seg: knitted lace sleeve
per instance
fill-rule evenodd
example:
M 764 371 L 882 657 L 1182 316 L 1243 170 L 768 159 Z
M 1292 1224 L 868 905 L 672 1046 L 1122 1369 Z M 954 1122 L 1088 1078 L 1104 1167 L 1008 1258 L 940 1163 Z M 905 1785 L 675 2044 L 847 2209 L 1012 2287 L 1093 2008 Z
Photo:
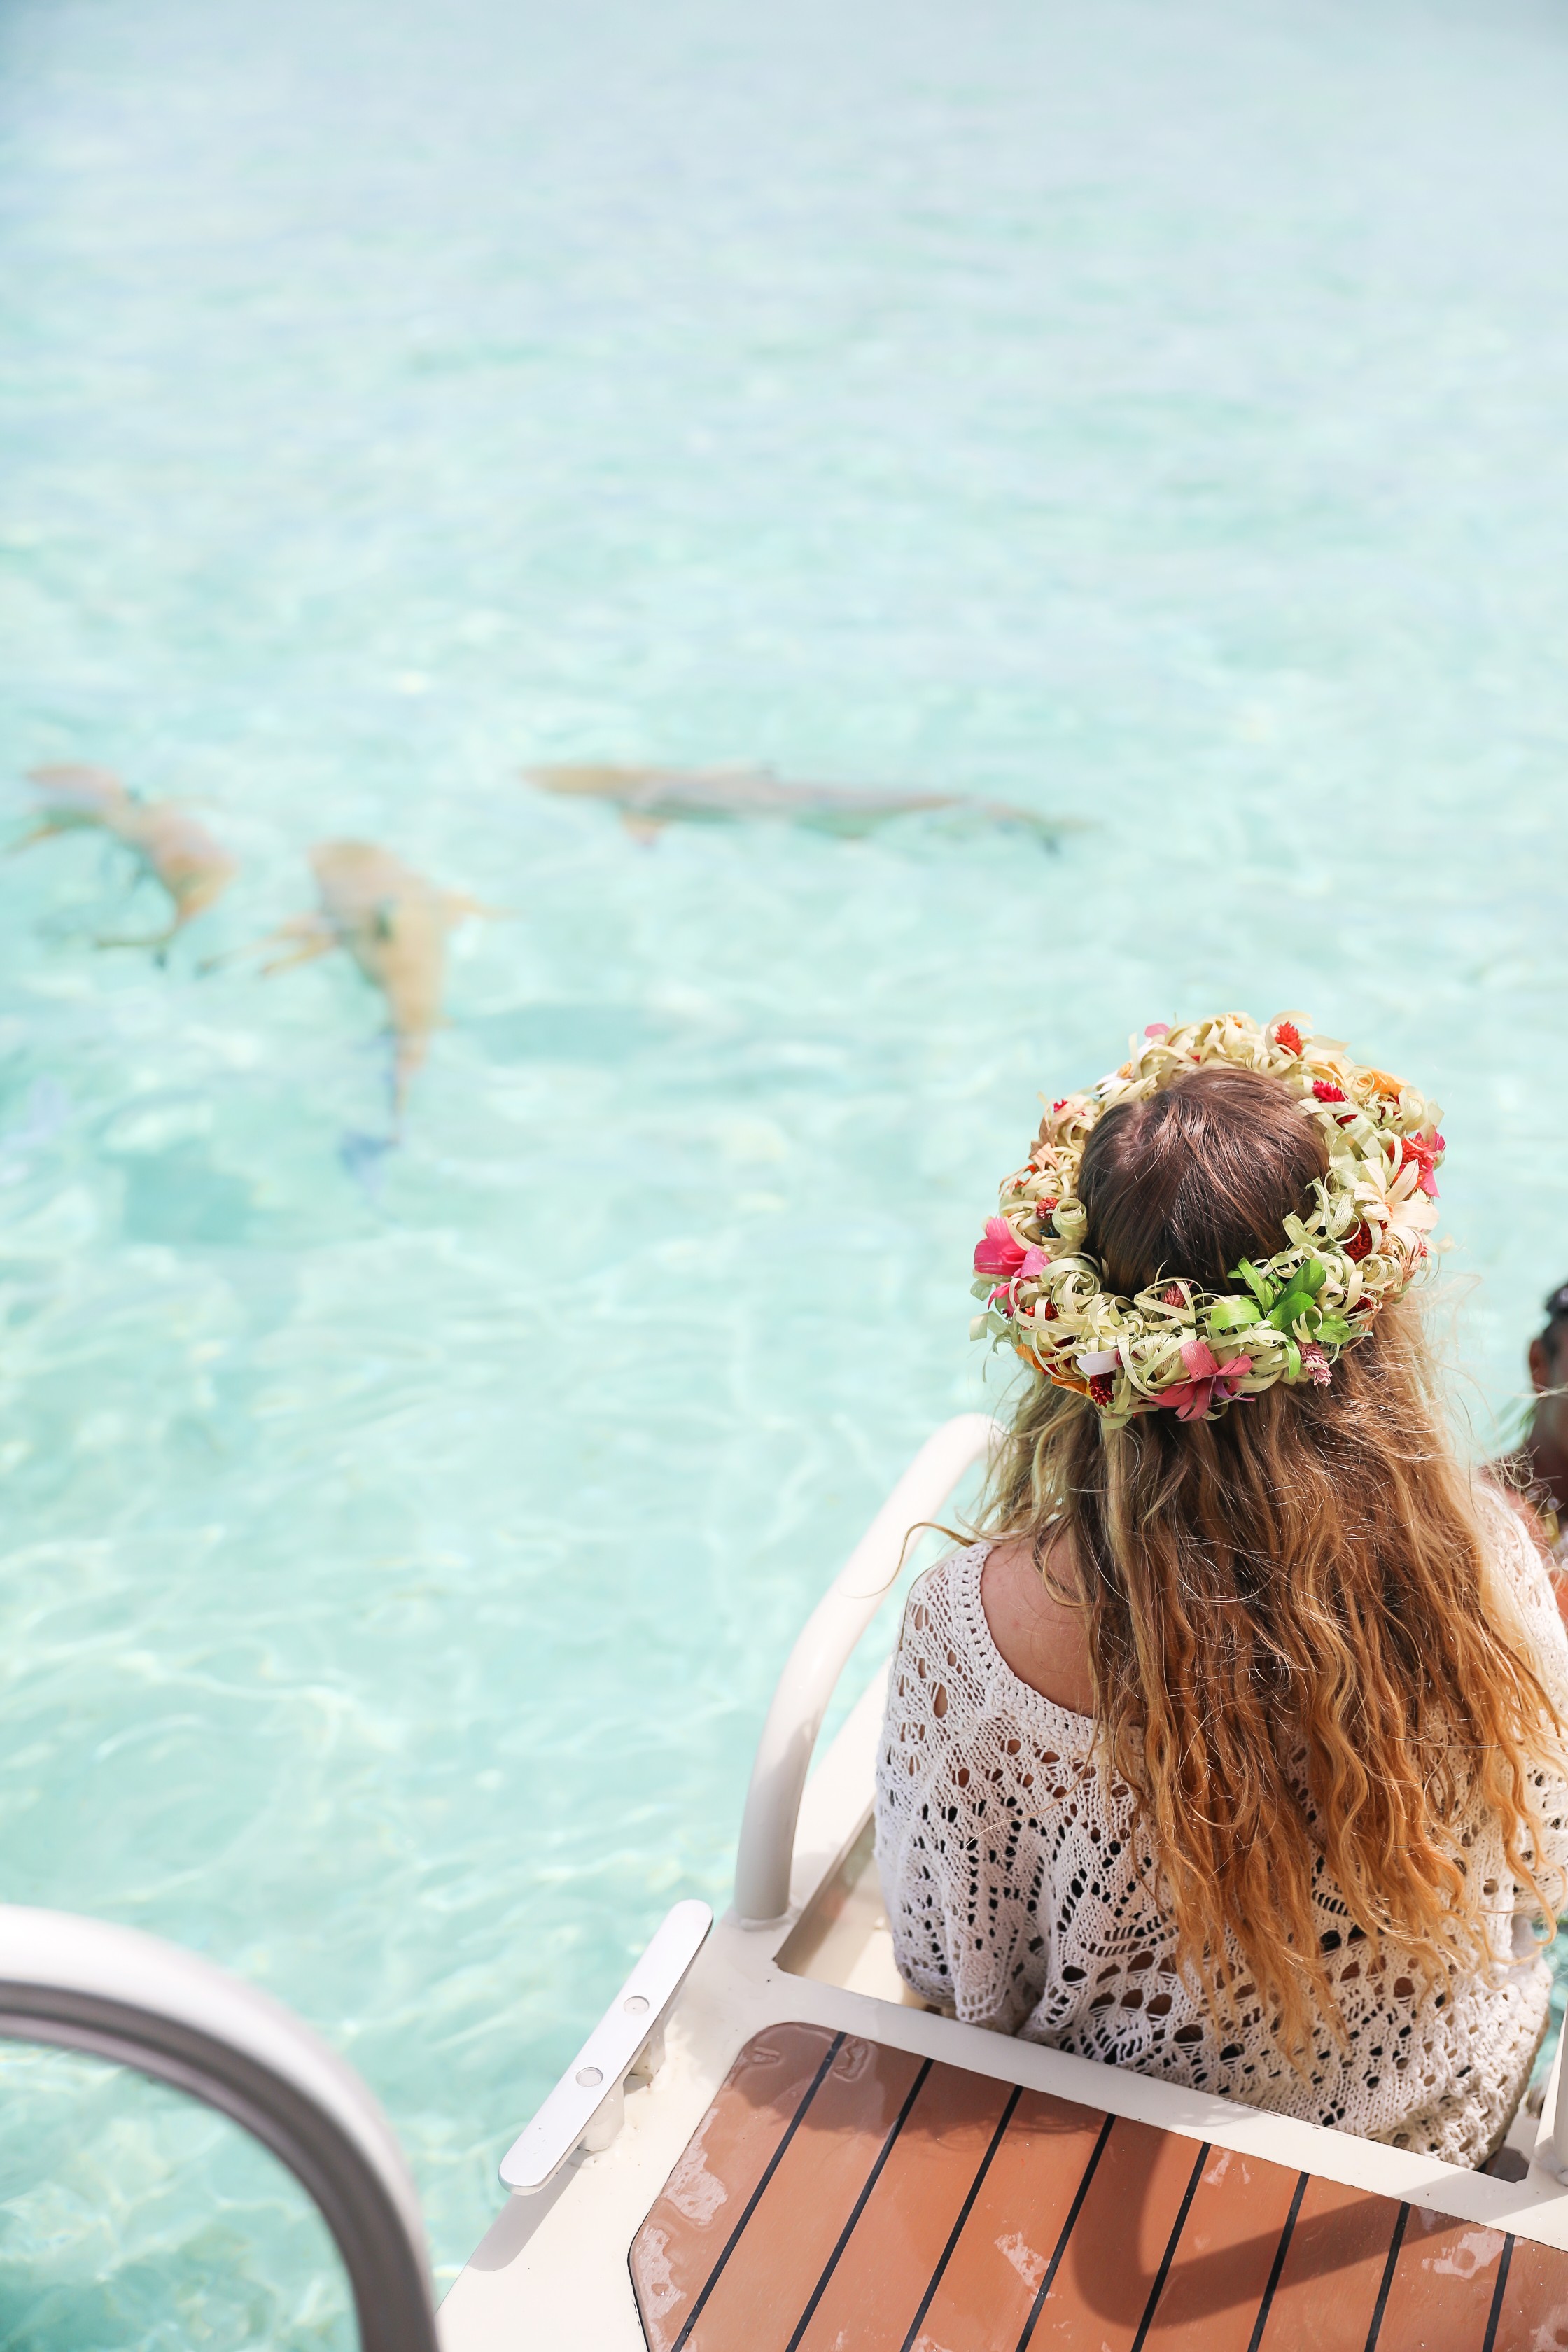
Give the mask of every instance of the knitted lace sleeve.
M 892 1664 L 877 1785 L 877 1854 L 898 1967 L 913 1990 L 966 2021 L 1014 2033 L 1028 2020 L 1047 1989 L 1050 1968 L 1051 1876 L 1068 1859 L 1063 1846 L 1079 1847 L 1113 1902 L 1119 1888 L 1117 1825 L 1091 1756 L 1093 1725 L 1031 1692 L 1001 1665 L 982 1621 L 979 1583 L 985 1545 L 941 1560 L 912 1590 Z
M 1562 1725 L 1568 1728 L 1568 1631 L 1561 1612 L 1550 1567 L 1531 1538 L 1521 1517 L 1493 1488 L 1481 1487 L 1482 1518 L 1491 1540 L 1491 1558 L 1504 1603 L 1514 1612 L 1535 1670 Z M 1542 1890 L 1555 1904 L 1561 1916 L 1568 1913 L 1568 1780 L 1540 1766 L 1530 1774 L 1543 1823 Z

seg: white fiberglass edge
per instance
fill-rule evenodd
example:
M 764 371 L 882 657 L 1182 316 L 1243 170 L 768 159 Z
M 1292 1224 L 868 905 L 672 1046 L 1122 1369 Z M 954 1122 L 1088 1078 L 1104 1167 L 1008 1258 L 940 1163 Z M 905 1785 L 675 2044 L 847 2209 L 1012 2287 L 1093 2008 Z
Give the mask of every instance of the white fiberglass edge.
M 1562 2079 L 1564 2035 L 1561 2036 L 1545 2087 L 1532 2160 L 1538 2173 L 1563 2186 L 1568 2186 L 1568 2113 L 1564 2113 L 1562 2099 Z
M 997 1426 L 987 1415 L 976 1412 L 957 1416 L 932 1433 L 911 1462 L 807 1621 L 779 1678 L 756 1753 L 738 1845 L 734 1907 L 740 1921 L 759 1926 L 780 1920 L 789 1909 L 792 1857 L 801 1799 L 821 1722 L 845 1664 L 900 1571 L 911 1531 L 938 1514 L 963 1474 L 989 1451 Z
M 595 2154 L 607 2147 L 624 2120 L 626 2080 L 630 2074 L 650 2080 L 663 2059 L 663 2021 L 712 1926 L 712 1914 L 707 1904 L 689 1898 L 673 1906 L 618 1992 L 570 2066 L 502 2159 L 500 2169 L 501 2182 L 516 2195 L 528 2196 L 542 2191 L 579 2146 Z

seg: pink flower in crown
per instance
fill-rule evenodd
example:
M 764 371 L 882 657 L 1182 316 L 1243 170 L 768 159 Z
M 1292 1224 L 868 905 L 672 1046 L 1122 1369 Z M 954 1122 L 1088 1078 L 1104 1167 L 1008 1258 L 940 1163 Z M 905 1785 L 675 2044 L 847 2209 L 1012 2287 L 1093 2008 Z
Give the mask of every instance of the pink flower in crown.
M 1180 1352 L 1190 1377 L 1186 1381 L 1162 1393 L 1160 1405 L 1174 1409 L 1181 1420 L 1191 1421 L 1205 1417 L 1215 1403 L 1226 1403 L 1233 1400 L 1239 1383 L 1252 1370 L 1251 1357 L 1240 1354 L 1222 1364 L 1205 1342 L 1196 1339 L 1184 1344 Z
M 1167 1038 L 1170 1034 L 1170 1024 L 1163 1023 L 1153 1023 L 1146 1026 L 1144 1035 L 1147 1040 L 1160 1042 Z
M 1436 1161 L 1446 1150 L 1446 1141 L 1441 1134 L 1435 1131 L 1430 1136 L 1423 1135 L 1407 1136 L 1401 1139 L 1401 1168 L 1417 1163 L 1421 1171 L 1417 1188 L 1434 1200 L 1439 1195 L 1436 1177 Z
M 1021 1244 L 1005 1220 L 995 1215 L 986 1221 L 984 1237 L 974 1249 L 973 1266 L 977 1276 L 991 1276 L 1005 1283 L 1039 1274 L 1051 1261 L 1038 1246 Z
M 1302 1376 L 1317 1385 L 1329 1386 L 1331 1380 L 1331 1362 L 1325 1349 L 1317 1342 L 1309 1342 L 1300 1348 Z

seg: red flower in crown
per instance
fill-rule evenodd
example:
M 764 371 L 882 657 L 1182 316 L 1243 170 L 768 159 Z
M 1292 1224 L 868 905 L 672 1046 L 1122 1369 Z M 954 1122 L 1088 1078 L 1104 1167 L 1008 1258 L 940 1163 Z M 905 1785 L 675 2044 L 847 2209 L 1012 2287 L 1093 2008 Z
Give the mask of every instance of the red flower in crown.
M 1050 1262 L 1047 1255 L 1036 1246 L 1021 1244 L 1005 1219 L 994 1216 L 986 1221 L 984 1238 L 974 1247 L 973 1265 L 975 1275 L 999 1276 L 1005 1281 L 1038 1273 Z
M 1446 1150 L 1445 1138 L 1435 1131 L 1430 1137 L 1420 1135 L 1404 1137 L 1401 1140 L 1401 1169 L 1418 1163 L 1421 1171 L 1417 1188 L 1431 1198 L 1436 1198 L 1436 1162 Z
M 1343 1103 L 1348 1099 L 1343 1090 L 1330 1081 L 1319 1079 L 1312 1083 L 1312 1094 L 1318 1101 L 1328 1104 Z
M 1370 1227 L 1363 1222 L 1358 1225 L 1342 1245 L 1345 1255 L 1354 1262 L 1359 1262 L 1366 1258 L 1373 1251 L 1373 1239 Z
M 1299 1056 L 1301 1051 L 1301 1039 L 1299 1030 L 1294 1024 L 1287 1020 L 1282 1020 L 1276 1024 L 1274 1034 L 1276 1043 L 1285 1050 Z
M 1110 1406 L 1113 1400 L 1114 1385 L 1112 1376 L 1106 1374 L 1096 1374 L 1089 1378 L 1089 1391 L 1093 1402 L 1101 1408 Z

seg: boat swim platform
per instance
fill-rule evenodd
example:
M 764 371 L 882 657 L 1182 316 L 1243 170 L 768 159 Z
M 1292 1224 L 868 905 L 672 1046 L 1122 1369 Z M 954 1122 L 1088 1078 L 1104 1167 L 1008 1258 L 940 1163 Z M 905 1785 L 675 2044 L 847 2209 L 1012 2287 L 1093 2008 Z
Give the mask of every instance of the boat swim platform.
M 831 1686 L 897 1570 L 907 1529 L 932 1517 L 986 1437 L 981 1416 L 963 1416 L 930 1440 L 805 1628 L 780 1684 L 758 1753 L 737 1862 L 737 1905 L 716 1922 L 699 1901 L 678 1904 L 574 2063 L 502 2164 L 513 2195 L 448 2293 L 437 2317 L 446 2352 L 1568 2352 L 1568 2134 L 1556 2128 L 1559 2057 L 1539 2120 L 1520 2115 L 1508 2137 L 1522 2177 L 1499 2179 L 964 2023 L 928 2009 L 900 1980 L 872 1853 L 871 1806 L 887 1675 L 876 1675 L 808 1780 L 805 1768 Z

